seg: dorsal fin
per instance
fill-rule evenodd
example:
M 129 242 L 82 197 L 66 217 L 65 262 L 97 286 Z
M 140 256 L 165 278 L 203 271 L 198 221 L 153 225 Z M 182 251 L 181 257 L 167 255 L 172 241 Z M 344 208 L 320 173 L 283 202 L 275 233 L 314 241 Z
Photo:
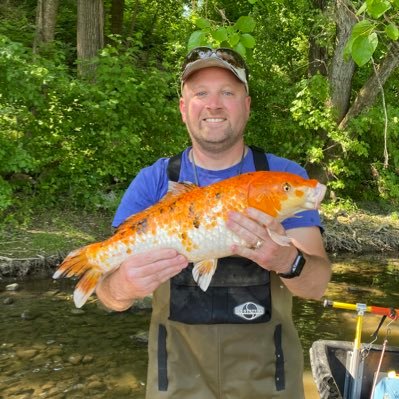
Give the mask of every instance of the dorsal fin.
M 129 217 L 115 230 L 114 234 L 122 232 L 125 229 L 129 229 L 134 224 L 146 218 L 149 213 L 156 207 L 164 207 L 168 206 L 168 204 L 174 202 L 175 198 L 182 194 L 189 192 L 198 187 L 198 186 L 190 182 L 183 182 L 179 183 L 170 181 L 168 183 L 168 191 L 164 197 L 158 202 L 138 214 L 134 214 Z
M 193 189 L 198 187 L 198 186 L 191 182 L 186 181 L 184 182 L 180 182 L 168 181 L 168 191 L 167 196 L 172 195 L 179 195 L 188 192 L 192 191 Z

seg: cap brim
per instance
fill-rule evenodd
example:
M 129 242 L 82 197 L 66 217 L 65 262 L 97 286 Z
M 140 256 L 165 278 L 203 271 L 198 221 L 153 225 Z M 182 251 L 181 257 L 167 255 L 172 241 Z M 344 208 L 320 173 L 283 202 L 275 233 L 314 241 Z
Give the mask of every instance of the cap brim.
M 248 85 L 246 77 L 245 69 L 241 68 L 237 68 L 233 66 L 227 62 L 219 58 L 215 57 L 210 57 L 212 58 L 200 59 L 188 64 L 184 70 L 181 76 L 182 85 L 193 73 L 201 69 L 212 67 L 218 67 L 226 69 L 230 71 L 245 85 L 247 91 L 248 93 Z

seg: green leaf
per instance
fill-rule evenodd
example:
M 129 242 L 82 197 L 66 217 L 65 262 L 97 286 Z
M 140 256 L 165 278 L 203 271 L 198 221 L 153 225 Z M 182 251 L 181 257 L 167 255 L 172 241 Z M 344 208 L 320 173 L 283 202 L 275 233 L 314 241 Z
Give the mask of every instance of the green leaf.
M 362 20 L 354 25 L 352 31 L 351 35 L 354 39 L 359 36 L 362 35 L 369 35 L 373 30 L 375 28 L 375 24 L 368 20 Z
M 228 34 L 226 28 L 222 27 L 221 27 L 216 30 L 217 31 L 212 32 L 212 36 L 215 40 L 219 42 L 223 42 L 223 41 L 227 40 L 228 36 Z
M 387 11 L 391 8 L 391 3 L 387 0 L 366 0 L 367 6 L 367 11 L 373 18 L 377 19 L 380 17 Z
M 252 5 L 256 3 L 258 1 L 256 0 L 248 0 L 251 5 L 252 3 Z
M 237 21 L 234 26 L 235 26 L 235 28 L 244 33 L 249 33 L 253 31 L 255 27 L 256 24 L 255 19 L 249 16 L 241 16 Z
M 204 18 L 200 17 L 194 20 L 195 24 L 195 25 L 201 29 L 205 29 L 210 27 L 210 21 Z
M 239 54 L 245 58 L 246 54 L 246 49 L 244 45 L 240 42 L 235 46 L 234 45 L 234 50 L 239 53 Z
M 399 30 L 397 26 L 395 24 L 391 23 L 385 27 L 385 32 L 389 38 L 395 41 L 398 40 L 399 36 Z
M 358 66 L 363 66 L 371 59 L 374 52 L 378 44 L 378 39 L 377 34 L 374 32 L 367 36 L 360 36 L 353 41 L 352 48 L 352 56 L 354 60 Z
M 232 34 L 228 39 L 229 42 L 232 47 L 236 46 L 239 43 L 240 39 L 240 34 L 236 32 Z
M 350 38 L 346 44 L 344 48 L 343 56 L 345 61 L 349 61 L 351 57 L 352 51 L 352 46 L 355 39 L 356 38 L 351 37 Z
M 394 8 L 398 8 L 399 10 L 399 0 L 392 0 L 392 5 L 393 3 Z
M 190 36 L 187 47 L 188 47 L 188 50 L 190 50 L 196 47 L 203 45 L 203 44 L 205 40 L 205 34 L 203 31 L 197 30 L 199 31 L 194 31 Z
M 362 14 L 367 10 L 367 3 L 365 3 L 367 2 L 363 3 L 359 10 L 356 13 L 357 17 L 358 16 Z
M 241 35 L 240 42 L 247 48 L 254 48 L 255 46 L 256 41 L 254 37 L 252 35 L 245 33 Z

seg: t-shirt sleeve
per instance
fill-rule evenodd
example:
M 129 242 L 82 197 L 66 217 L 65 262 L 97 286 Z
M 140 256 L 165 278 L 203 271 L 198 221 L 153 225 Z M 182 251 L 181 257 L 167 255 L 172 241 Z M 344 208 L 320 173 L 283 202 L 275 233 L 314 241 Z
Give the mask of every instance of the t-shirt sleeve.
M 168 160 L 165 158 L 161 158 L 152 165 L 141 170 L 130 184 L 123 196 L 115 214 L 112 224 L 113 227 L 117 227 L 122 223 L 130 216 L 139 212 L 158 202 L 163 197 L 167 191 L 167 186 L 166 167 Z

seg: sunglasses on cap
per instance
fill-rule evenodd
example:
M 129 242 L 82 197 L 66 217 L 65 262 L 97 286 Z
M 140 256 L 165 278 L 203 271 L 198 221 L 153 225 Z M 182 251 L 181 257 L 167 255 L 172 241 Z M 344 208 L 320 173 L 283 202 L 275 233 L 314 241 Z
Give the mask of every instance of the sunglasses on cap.
M 183 90 L 184 83 L 192 73 L 206 67 L 217 66 L 230 70 L 245 86 L 247 93 L 249 92 L 248 85 L 248 70 L 242 56 L 232 49 L 226 48 L 220 48 L 214 49 L 207 47 L 197 47 L 189 52 L 184 61 L 182 66 L 181 81 L 181 89 Z
M 202 59 L 207 59 L 212 57 L 216 57 L 226 62 L 232 66 L 236 68 L 240 68 L 245 69 L 246 75 L 248 74 L 247 67 L 243 58 L 240 54 L 231 49 L 227 48 L 221 48 L 213 49 L 209 47 L 196 47 L 186 56 L 184 62 L 182 66 L 182 71 L 184 71 L 187 65 L 198 60 Z

